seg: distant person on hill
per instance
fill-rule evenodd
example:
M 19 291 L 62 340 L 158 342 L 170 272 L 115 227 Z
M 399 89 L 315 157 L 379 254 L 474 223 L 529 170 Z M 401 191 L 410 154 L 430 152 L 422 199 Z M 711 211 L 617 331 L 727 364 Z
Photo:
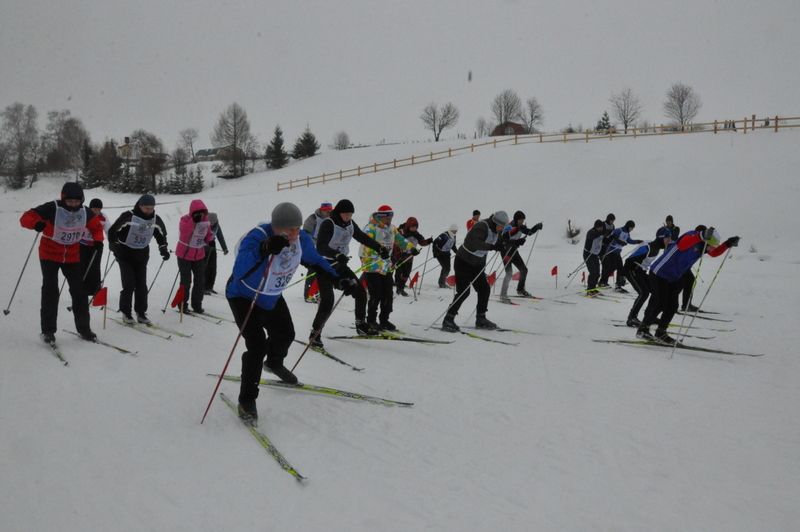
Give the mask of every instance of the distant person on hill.
M 433 242 L 433 254 L 439 263 L 441 267 L 438 283 L 438 288 L 448 288 L 446 281 L 451 269 L 451 254 L 456 248 L 456 239 L 457 227 L 454 223 L 448 230 L 440 234 Z
M 473 211 L 472 216 L 471 218 L 467 220 L 466 225 L 467 231 L 471 230 L 474 225 L 480 220 L 481 212 L 477 209 Z
M 208 212 L 208 220 L 210 224 L 210 228 L 213 238 L 206 246 L 207 261 L 205 275 L 205 289 L 204 291 L 206 295 L 217 294 L 214 287 L 217 271 L 217 250 L 216 243 L 218 240 L 222 251 L 224 255 L 228 255 L 228 248 L 219 221 L 217 213 Z
M 459 332 L 460 328 L 454 321 L 462 304 L 470 294 L 470 285 L 476 290 L 478 299 L 476 309 L 476 318 L 475 327 L 481 329 L 496 329 L 498 325 L 486 318 L 490 293 L 490 289 L 485 272 L 487 264 L 487 255 L 489 251 L 502 252 L 504 248 L 502 243 L 498 242 L 499 236 L 503 229 L 509 222 L 508 214 L 504 211 L 497 211 L 488 218 L 480 221 L 468 232 L 462 244 L 457 250 L 454 266 L 456 278 L 456 293 L 452 302 L 447 311 L 442 324 L 442 330 L 448 332 Z
M 410 252 L 406 251 L 395 245 L 393 249 L 393 262 L 397 265 L 395 271 L 395 285 L 397 294 L 405 297 L 409 296 L 404 288 L 413 268 L 413 256 Z M 419 224 L 417 218 L 413 217 L 409 217 L 406 221 L 398 227 L 398 231 L 404 238 L 415 246 L 415 251 L 419 252 L 416 248 L 417 245 L 422 246 L 428 246 L 433 242 L 432 238 L 424 238 L 418 231 Z
M 738 246 L 740 237 L 734 236 L 721 243 L 721 237 L 714 227 L 700 225 L 693 231 L 687 232 L 667 248 L 665 252 L 652 263 L 649 273 L 650 286 L 652 293 L 641 324 L 637 330 L 637 337 L 666 344 L 674 344 L 675 340 L 667 334 L 667 329 L 678 308 L 678 298 L 683 286 L 682 280 L 686 271 L 690 269 L 704 253 L 716 258 L 730 248 Z M 651 334 L 650 326 L 657 323 L 655 335 Z
M 166 237 L 167 233 L 164 222 L 155 212 L 156 199 L 150 194 L 144 194 L 137 201 L 132 210 L 123 212 L 112 225 L 108 233 L 109 247 L 114 254 L 120 269 L 122 288 L 120 295 L 119 308 L 125 323 L 134 324 L 132 309 L 136 312 L 138 322 L 148 326 L 151 322 L 147 316 L 148 302 L 147 267 L 149 260 L 151 240 L 155 237 L 162 260 L 167 261 L 170 256 Z
M 321 222 L 329 217 L 334 206 L 329 202 L 322 202 L 320 206 L 311 214 L 304 221 L 302 229 L 311 236 L 312 240 L 316 247 L 317 237 Z M 304 287 L 304 298 L 307 303 L 317 303 L 318 299 L 318 295 L 309 295 L 309 292 L 314 282 L 315 278 L 311 276 L 312 272 L 308 269 Z

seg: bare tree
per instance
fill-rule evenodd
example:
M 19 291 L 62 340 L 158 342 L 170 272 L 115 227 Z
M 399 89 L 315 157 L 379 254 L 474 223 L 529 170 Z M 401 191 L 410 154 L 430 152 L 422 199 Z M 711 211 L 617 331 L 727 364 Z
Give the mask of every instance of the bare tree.
M 211 135 L 212 144 L 216 147 L 223 147 L 228 148 L 234 178 L 245 174 L 245 148 L 250 139 L 250 124 L 245 111 L 239 104 L 234 102 L 221 113 Z
M 197 129 L 193 128 L 187 128 L 180 131 L 179 134 L 181 146 L 189 152 L 192 161 L 195 161 L 194 143 L 198 139 L 199 135 Z
M 454 127 L 459 119 L 459 112 L 455 105 L 449 102 L 440 108 L 434 103 L 430 103 L 424 108 L 420 118 L 424 124 L 426 129 L 430 130 L 434 133 L 435 141 L 438 141 L 443 130 Z
M 350 140 L 348 134 L 344 131 L 340 131 L 335 134 L 333 141 L 333 148 L 336 150 L 343 150 L 347 149 L 350 145 Z
M 171 157 L 175 172 L 176 175 L 186 175 L 186 166 L 189 161 L 189 153 L 185 147 L 179 146 L 172 152 Z
M 543 108 L 535 97 L 528 98 L 525 104 L 524 117 L 526 128 L 529 134 L 537 132 L 537 127 L 542 125 L 544 117 Z
M 6 107 L 2 114 L 3 121 L 2 130 L 6 147 L 6 156 L 14 162 L 14 169 L 11 177 L 8 181 L 9 186 L 13 188 L 21 188 L 25 183 L 25 176 L 32 170 L 35 163 L 35 151 L 39 145 L 37 120 L 38 114 L 34 106 L 17 102 Z
M 511 121 L 523 119 L 523 111 L 520 97 L 512 89 L 507 89 L 495 97 L 491 107 L 492 112 L 498 125 Z
M 476 133 L 477 137 L 481 138 L 486 136 L 491 132 L 488 128 L 488 123 L 484 117 L 479 117 L 476 121 L 475 127 L 476 129 Z
M 157 191 L 157 177 L 163 170 L 167 161 L 167 157 L 164 153 L 164 149 L 162 141 L 154 134 L 143 129 L 138 129 L 131 133 L 130 139 L 131 144 L 138 145 L 139 153 L 139 175 L 149 179 L 149 184 L 145 179 L 139 187 L 141 191 L 148 190 L 152 192 Z
M 618 122 L 622 123 L 626 134 L 629 127 L 634 125 L 639 118 L 642 108 L 639 99 L 635 96 L 630 88 L 625 88 L 618 93 L 614 93 L 609 100 L 611 104 L 613 113 Z
M 79 171 L 82 165 L 82 150 L 85 142 L 89 139 L 89 135 L 80 118 L 72 117 L 69 110 L 48 112 L 48 123 L 46 127 L 46 132 L 42 137 L 41 151 L 45 154 L 47 162 L 47 168 L 52 171 L 74 170 Z
M 702 104 L 699 97 L 690 86 L 680 83 L 676 83 L 671 86 L 666 95 L 667 99 L 664 103 L 664 112 L 667 117 L 675 121 L 682 129 L 696 117 Z

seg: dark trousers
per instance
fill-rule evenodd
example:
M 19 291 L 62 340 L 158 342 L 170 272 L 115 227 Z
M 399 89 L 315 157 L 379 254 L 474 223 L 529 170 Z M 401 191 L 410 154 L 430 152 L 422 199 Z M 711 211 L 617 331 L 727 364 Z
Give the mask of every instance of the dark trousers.
M 584 251 L 584 258 L 585 264 L 589 272 L 587 283 L 587 291 L 595 289 L 597 286 L 598 281 L 600 277 L 600 261 L 598 256 Z
M 319 271 L 315 277 L 318 279 L 319 295 L 320 297 L 317 312 L 312 324 L 313 330 L 321 332 L 322 328 L 330 315 L 334 304 L 334 281 L 330 275 Z M 355 317 L 356 321 L 362 321 L 366 318 L 367 294 L 359 282 L 356 288 L 352 295 L 355 300 Z M 338 266 L 334 267 L 342 278 L 350 278 L 357 281 L 356 275 L 347 267 Z
M 393 285 L 391 276 L 373 272 L 368 272 L 363 275 L 367 282 L 369 298 L 367 308 L 367 320 L 372 323 L 375 323 L 377 317 L 382 322 L 388 321 L 390 315 L 393 309 Z M 378 316 L 378 307 L 380 307 L 380 313 Z
M 304 299 L 309 299 L 309 291 L 317 276 L 309 277 L 313 270 L 309 268 L 307 272 L 306 278 L 304 284 Z M 318 285 L 319 288 L 319 282 Z
M 528 270 L 524 261 L 517 250 L 511 251 L 511 253 L 508 262 L 505 266 L 505 275 L 503 280 L 501 294 L 506 295 L 510 283 L 513 275 L 513 267 L 516 267 L 520 274 L 520 276 L 517 287 L 518 292 L 525 290 L 525 286 Z
M 462 259 L 457 254 L 454 262 L 454 267 L 456 278 L 456 294 L 448 312 L 449 315 L 456 316 L 463 303 L 470 294 L 470 283 L 477 293 L 478 299 L 476 310 L 478 315 L 485 315 L 488 309 L 488 302 L 491 290 L 486 278 L 485 271 L 485 263 L 480 265 L 473 265 Z
M 131 315 L 132 305 L 132 300 L 135 299 L 134 308 L 135 312 L 139 315 L 143 315 L 147 312 L 148 304 L 147 267 L 149 255 L 141 254 L 134 258 L 128 259 L 117 256 L 117 260 L 120 270 L 122 289 L 120 293 L 119 310 L 126 315 Z
M 397 263 L 403 262 L 396 268 L 394 277 L 395 279 L 395 284 L 398 289 L 404 288 L 411 274 L 413 263 L 413 258 L 409 255 L 401 255 Z
M 681 307 L 684 311 L 687 308 L 690 302 L 692 295 L 695 281 L 695 277 L 691 270 L 687 270 L 681 279 L 682 287 L 682 292 Z
M 193 309 L 198 310 L 202 308 L 205 284 L 205 260 L 190 261 L 178 258 L 178 263 L 180 275 L 180 282 L 188 294 L 191 287 L 191 305 Z M 192 275 L 194 278 L 194 284 L 192 287 Z
M 616 286 L 624 286 L 625 282 L 624 276 L 620 275 L 623 265 L 621 256 L 621 252 L 612 252 L 605 255 L 602 261 L 602 270 L 601 279 L 604 284 L 608 284 L 610 278 L 615 272 L 619 272 L 616 279 Z
M 213 290 L 217 273 L 217 250 L 215 241 L 211 241 L 205 248 L 206 255 L 205 278 L 204 286 L 205 290 Z
M 440 253 L 434 252 L 434 256 L 439 263 L 441 267 L 440 276 L 439 274 L 438 284 L 442 285 L 446 284 L 446 280 L 450 272 L 451 268 L 450 253 Z
M 82 269 L 80 263 L 61 263 L 45 260 L 40 260 L 43 279 L 41 291 L 41 306 L 40 310 L 41 332 L 55 334 L 57 330 L 57 322 L 59 298 L 59 283 L 58 274 L 59 270 L 63 273 L 69 286 L 69 290 L 72 301 L 72 311 L 76 328 L 79 333 L 84 333 L 90 331 L 90 322 L 88 300 L 82 281 Z
M 100 289 L 101 283 L 101 264 L 104 247 L 102 243 L 97 243 L 93 246 L 80 246 L 80 260 L 83 279 L 83 285 L 86 296 L 93 295 Z
M 247 349 L 242 355 L 242 369 L 239 402 L 244 403 L 254 401 L 258 395 L 263 363 L 265 357 L 270 368 L 281 366 L 295 337 L 295 333 L 291 315 L 284 298 L 280 297 L 272 310 L 265 310 L 255 305 L 247 323 L 243 326 L 245 318 L 251 305 L 251 300 L 244 298 L 232 298 L 228 299 L 234 318 L 241 331 Z
M 642 322 L 642 327 L 648 327 L 657 322 L 658 326 L 657 328 L 658 332 L 665 332 L 667 329 L 678 308 L 679 295 L 682 288 L 682 282 L 672 283 L 652 273 L 648 275 L 651 291 L 651 296 L 645 312 L 645 316 Z
M 624 271 L 626 278 L 630 281 L 631 285 L 637 293 L 637 297 L 629 312 L 628 319 L 634 319 L 638 318 L 638 314 L 644 304 L 650 295 L 650 288 L 647 274 L 637 263 L 631 262 L 627 262 Z

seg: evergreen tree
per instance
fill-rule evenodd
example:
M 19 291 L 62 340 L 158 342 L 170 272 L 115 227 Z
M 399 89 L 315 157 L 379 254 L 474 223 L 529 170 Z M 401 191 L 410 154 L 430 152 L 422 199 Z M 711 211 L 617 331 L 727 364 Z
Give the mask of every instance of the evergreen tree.
M 609 116 L 606 110 L 603 115 L 597 124 L 596 129 L 598 131 L 608 132 L 611 128 L 611 125 Z
M 287 165 L 289 160 L 288 155 L 284 148 L 284 144 L 283 133 L 279 125 L 275 127 L 274 136 L 270 143 L 267 147 L 265 157 L 267 167 L 273 169 L 278 169 Z
M 103 185 L 104 181 L 98 173 L 96 167 L 97 155 L 88 138 L 84 140 L 81 152 L 81 159 L 82 163 L 81 174 L 81 178 L 82 184 L 85 189 L 95 188 Z
M 292 155 L 294 159 L 300 159 L 313 156 L 316 154 L 320 147 L 314 135 L 307 126 L 304 132 L 297 140 L 294 147 Z

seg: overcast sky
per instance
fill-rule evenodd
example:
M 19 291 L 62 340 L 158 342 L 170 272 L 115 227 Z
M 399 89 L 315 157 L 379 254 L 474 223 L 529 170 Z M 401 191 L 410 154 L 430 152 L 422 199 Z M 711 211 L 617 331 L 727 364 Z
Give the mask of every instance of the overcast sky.
M 95 140 L 111 137 L 119 139 L 138 127 L 154 131 L 171 151 L 181 128 L 196 127 L 200 132 L 199 148 L 210 145 L 209 134 L 220 111 L 235 100 L 247 110 L 254 132 L 265 142 L 279 122 L 291 142 L 308 123 L 325 145 L 337 130 L 345 129 L 355 142 L 428 139 L 418 117 L 425 103 L 453 101 L 462 113 L 456 131 L 471 136 L 478 116 L 490 117 L 489 102 L 501 90 L 511 87 L 523 97 L 536 96 L 545 110 L 544 130 L 557 130 L 569 124 L 591 127 L 607 108 L 610 92 L 629 86 L 642 98 L 645 119 L 661 123 L 663 95 L 671 82 L 682 81 L 694 87 L 704 103 L 698 120 L 741 117 L 747 114 L 799 114 L 800 63 L 800 0 L 590 1 L 472 0 L 390 1 L 284 1 L 127 0 L 79 1 L 0 0 L 0 107 L 18 101 L 35 105 L 43 118 L 47 110 L 67 108 L 83 120 Z

